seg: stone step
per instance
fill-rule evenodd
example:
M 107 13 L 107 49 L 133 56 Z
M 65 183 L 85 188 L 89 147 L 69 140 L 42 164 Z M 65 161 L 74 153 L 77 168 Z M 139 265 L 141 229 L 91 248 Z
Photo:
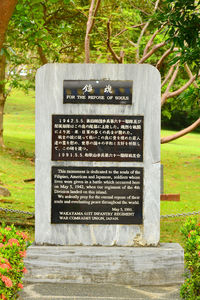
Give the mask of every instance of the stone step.
M 24 281 L 29 283 L 42 282 L 85 283 L 106 283 L 138 286 L 143 285 L 163 285 L 178 284 L 183 282 L 184 262 L 184 254 L 183 250 L 179 244 L 164 243 L 157 247 L 94 247 L 88 246 L 39 246 L 33 245 L 28 250 L 25 262 L 28 272 L 25 276 Z

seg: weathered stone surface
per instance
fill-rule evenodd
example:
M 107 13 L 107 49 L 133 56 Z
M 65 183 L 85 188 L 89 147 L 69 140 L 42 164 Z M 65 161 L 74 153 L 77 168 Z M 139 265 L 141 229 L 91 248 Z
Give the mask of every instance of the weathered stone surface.
M 163 285 L 178 284 L 183 282 L 183 267 L 184 255 L 183 250 L 179 244 L 162 244 L 158 247 L 99 247 L 51 246 L 31 246 L 28 250 L 28 254 L 25 263 L 29 272 L 25 275 L 24 282 L 51 282 L 86 283 L 100 283 L 130 285 L 138 286 L 145 285 Z
M 36 233 L 35 240 L 37 244 L 68 245 L 96 245 L 111 246 L 116 245 L 121 246 L 152 245 L 156 246 L 159 242 L 160 234 L 160 75 L 158 71 L 150 65 L 146 65 L 88 64 L 47 64 L 38 70 L 36 78 L 36 198 L 36 204 L 35 208 L 36 214 Z M 143 210 L 143 225 L 118 225 L 56 224 L 51 224 L 51 166 L 116 167 L 144 167 Z M 125 115 L 130 116 L 135 115 L 144 116 L 144 162 L 130 162 L 76 161 L 51 161 L 51 151 L 52 135 L 51 122 L 52 114 L 79 115 L 83 114 L 88 115 L 106 115 L 121 116 Z M 104 79 L 115 80 L 133 80 L 133 105 L 73 104 L 63 104 L 63 80 L 90 80 L 100 80 Z
M 20 300 L 45 300 L 49 299 L 54 300 L 54 299 L 65 300 L 127 300 L 147 300 L 151 299 L 168 300 L 180 300 L 180 284 L 163 286 L 141 286 L 121 285 L 116 283 L 112 284 L 88 284 L 66 283 L 47 283 L 49 282 L 41 283 L 36 283 L 25 283 L 23 290 L 19 292 Z
M 7 188 L 0 186 L 0 196 L 5 196 L 6 197 L 11 196 L 11 194 Z

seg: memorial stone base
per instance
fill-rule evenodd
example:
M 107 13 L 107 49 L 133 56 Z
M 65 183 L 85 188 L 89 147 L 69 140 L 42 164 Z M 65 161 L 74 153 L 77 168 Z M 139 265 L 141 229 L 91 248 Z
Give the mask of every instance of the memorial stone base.
M 87 283 L 101 284 L 105 283 L 137 286 L 152 285 L 168 285 L 179 284 L 183 282 L 184 262 L 184 254 L 183 250 L 179 244 L 164 243 L 157 247 L 95 247 L 87 246 L 83 247 L 77 246 L 38 246 L 34 245 L 29 248 L 25 262 L 28 272 L 25 276 L 24 282 L 31 283 L 41 282 L 80 283 Z
M 36 77 L 36 164 L 35 245 L 29 248 L 26 263 L 28 271 L 25 278 L 26 282 L 50 282 L 96 284 L 116 284 L 138 286 L 167 285 L 180 284 L 183 280 L 184 263 L 183 258 L 183 249 L 177 244 L 159 244 L 160 236 L 160 98 L 161 82 L 158 70 L 148 65 L 84 64 L 47 64 L 38 70 Z

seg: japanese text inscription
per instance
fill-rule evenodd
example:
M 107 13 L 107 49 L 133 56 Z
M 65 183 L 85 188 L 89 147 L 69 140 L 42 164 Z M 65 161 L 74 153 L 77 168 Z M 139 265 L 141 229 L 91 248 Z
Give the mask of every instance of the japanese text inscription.
M 143 116 L 105 116 L 83 115 L 52 115 L 52 160 L 57 161 L 134 161 L 143 162 L 143 131 L 144 121 Z
M 70 103 L 77 104 L 85 103 L 92 104 L 121 104 L 125 105 L 128 104 L 132 104 L 132 90 L 133 82 L 129 80 L 125 81 L 126 80 L 64 80 L 63 87 L 63 103 Z

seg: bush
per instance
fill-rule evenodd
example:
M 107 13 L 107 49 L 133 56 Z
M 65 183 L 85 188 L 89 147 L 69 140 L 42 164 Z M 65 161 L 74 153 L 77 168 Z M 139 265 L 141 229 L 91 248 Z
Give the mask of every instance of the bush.
M 26 254 L 26 250 L 30 243 L 27 240 L 28 237 L 26 233 L 18 231 L 13 225 L 9 227 L 4 225 L 0 228 L 0 299 L 18 299 L 18 292 L 23 288 L 22 281 L 23 276 L 27 271 L 24 265 L 23 260 Z
M 168 99 L 166 103 L 163 107 L 162 110 L 162 114 L 161 123 L 163 128 L 166 128 L 174 130 L 180 130 L 191 125 L 193 123 L 199 118 L 200 110 L 200 89 L 197 89 L 192 86 L 189 87 L 189 88 L 176 98 L 172 98 Z M 199 131 L 199 127 L 194 130 Z
M 200 299 L 200 224 L 197 223 L 197 218 L 190 218 L 183 226 L 181 229 L 182 234 L 184 235 L 185 249 L 185 262 L 187 270 L 185 274 L 186 280 L 185 278 L 185 283 L 182 285 L 180 294 L 183 299 L 198 300 Z

